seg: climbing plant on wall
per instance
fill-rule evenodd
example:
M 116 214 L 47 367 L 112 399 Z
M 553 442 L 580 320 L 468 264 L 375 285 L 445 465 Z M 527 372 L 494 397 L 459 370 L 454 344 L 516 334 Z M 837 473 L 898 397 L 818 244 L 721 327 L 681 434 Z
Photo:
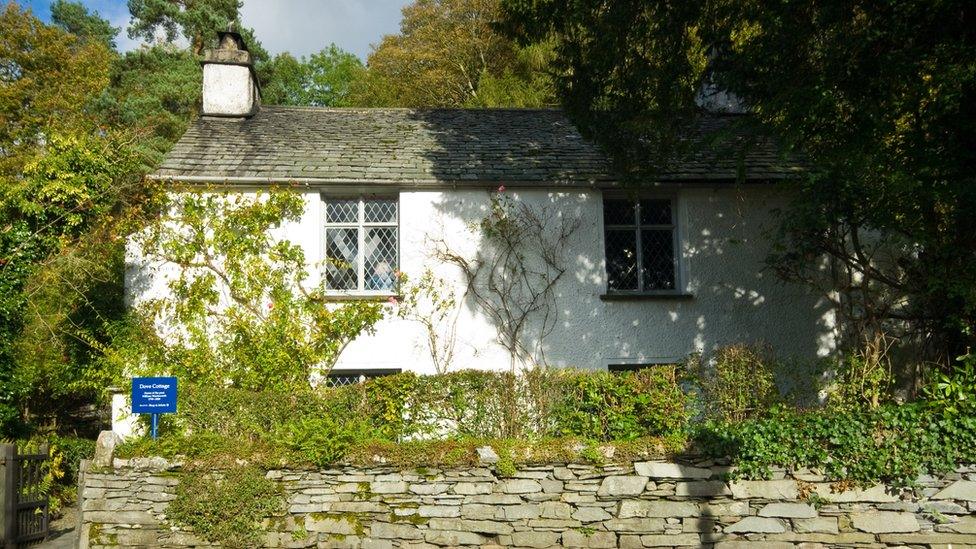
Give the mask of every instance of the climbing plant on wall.
M 122 328 L 107 359 L 150 372 L 170 372 L 190 381 L 231 385 L 242 388 L 293 387 L 307 384 L 311 375 L 328 373 L 348 343 L 371 328 L 383 315 L 383 305 L 370 302 L 326 303 L 323 288 L 312 281 L 302 247 L 274 236 L 274 231 L 286 223 L 299 221 L 305 207 L 302 196 L 282 189 L 255 195 L 223 192 L 186 192 L 170 196 L 161 216 L 133 239 L 147 266 L 166 279 L 165 295 L 138 302 L 134 318 Z

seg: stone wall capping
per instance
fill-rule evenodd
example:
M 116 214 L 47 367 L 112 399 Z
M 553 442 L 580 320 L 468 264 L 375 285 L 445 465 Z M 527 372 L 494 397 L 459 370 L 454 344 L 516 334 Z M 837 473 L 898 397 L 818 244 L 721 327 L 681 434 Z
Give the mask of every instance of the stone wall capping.
M 828 482 L 813 482 L 811 488 L 820 497 L 817 508 L 800 496 L 799 483 L 820 473 L 814 470 L 781 471 L 782 480 L 725 482 L 715 469 L 727 466 L 702 460 L 685 459 L 678 461 L 646 460 L 630 465 L 599 466 L 569 463 L 524 467 L 501 479 L 490 468 L 401 470 L 390 467 L 357 467 L 350 465 L 313 470 L 269 470 L 265 477 L 281 484 L 286 496 L 287 514 L 264 521 L 263 547 L 441 548 L 456 546 L 614 548 L 680 547 L 821 549 L 827 547 L 955 547 L 976 545 L 976 500 L 970 492 L 976 482 L 959 476 L 969 472 L 920 479 L 937 499 L 925 499 L 921 489 L 896 491 L 882 485 L 835 493 Z M 176 498 L 181 464 L 157 458 L 112 459 L 113 469 L 91 467 L 81 487 L 81 548 L 152 547 L 216 547 L 165 520 L 168 503 Z M 363 497 L 362 484 L 369 485 L 369 497 Z
M 886 503 L 899 501 L 899 498 L 895 491 L 883 485 L 877 485 L 864 489 L 860 489 L 856 488 L 842 491 L 836 491 L 833 485 L 829 483 L 818 483 L 813 486 L 814 493 L 832 503 L 857 503 L 861 502 L 882 503 Z
M 760 481 L 754 481 L 744 480 L 730 483 L 730 487 L 732 494 L 735 499 L 750 499 L 754 498 L 758 499 L 777 500 L 794 500 L 798 498 L 799 494 L 796 481 L 792 479 L 778 479 L 780 480 Z
M 812 505 L 805 503 L 769 503 L 759 510 L 758 515 L 764 517 L 796 518 L 800 519 L 817 517 L 817 513 Z
M 635 462 L 634 467 L 637 474 L 654 479 L 708 479 L 713 475 L 713 471 L 707 468 L 687 466 L 672 462 L 655 461 Z
M 936 500 L 945 500 L 950 499 L 957 500 L 961 500 L 969 502 L 976 502 L 976 481 L 966 480 L 957 480 L 942 490 L 933 495 L 931 499 Z
M 853 527 L 860 531 L 877 534 L 884 533 L 891 533 L 916 532 L 920 530 L 919 522 L 914 514 L 905 512 L 887 511 L 869 511 L 861 513 L 852 513 L 851 518 Z
M 749 516 L 725 528 L 725 533 L 782 533 L 786 531 L 787 523 L 781 519 L 765 517 Z

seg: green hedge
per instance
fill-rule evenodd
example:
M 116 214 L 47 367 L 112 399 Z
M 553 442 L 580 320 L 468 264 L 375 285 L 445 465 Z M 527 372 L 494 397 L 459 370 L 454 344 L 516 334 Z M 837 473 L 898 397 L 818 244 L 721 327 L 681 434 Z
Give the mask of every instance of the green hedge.
M 189 384 L 181 387 L 178 414 L 163 416 L 161 442 L 133 441 L 122 452 L 129 455 L 154 453 L 220 460 L 236 452 L 265 463 L 281 462 L 321 465 L 337 462 L 352 453 L 363 454 L 365 448 L 380 449 L 392 459 L 399 459 L 391 444 L 417 440 L 464 441 L 457 447 L 431 447 L 431 453 L 444 463 L 466 463 L 474 456 L 472 441 L 494 441 L 498 445 L 543 448 L 551 441 L 561 441 L 537 456 L 547 455 L 561 444 L 584 449 L 603 442 L 634 443 L 621 446 L 622 451 L 645 455 L 682 447 L 689 417 L 688 397 L 681 391 L 678 368 L 666 366 L 619 375 L 575 370 L 539 370 L 520 375 L 468 370 L 439 376 L 419 376 L 408 372 L 334 389 L 308 389 L 292 392 L 259 392 Z M 518 458 L 524 461 L 535 459 L 531 452 Z
M 419 438 L 511 438 L 528 440 L 569 436 L 598 441 L 629 440 L 649 436 L 673 436 L 685 431 L 688 419 L 687 398 L 680 388 L 677 369 L 667 366 L 620 375 L 572 370 L 541 370 L 518 376 L 502 373 L 466 371 L 437 376 L 419 376 L 408 372 L 339 388 L 284 393 L 247 391 L 192 385 L 181 387 L 178 415 L 165 417 L 164 431 L 186 433 L 207 432 L 250 441 L 278 436 L 287 431 L 314 429 L 309 420 L 331 422 L 321 428 L 335 430 L 346 424 L 381 440 L 397 441 Z
M 680 370 L 673 367 L 659 367 L 622 375 L 568 370 L 535 371 L 522 376 L 469 370 L 440 376 L 395 375 L 336 389 L 307 390 L 293 393 L 255 392 L 204 386 L 185 386 L 181 392 L 180 413 L 167 417 L 161 442 L 133 441 L 122 453 L 184 455 L 200 461 L 246 456 L 252 463 L 325 465 L 342 460 L 368 463 L 378 455 L 399 466 L 469 465 L 477 462 L 475 447 L 490 443 L 507 464 L 571 459 L 602 460 L 600 444 L 613 443 L 616 461 L 672 454 L 685 450 L 690 439 L 696 451 L 718 458 L 728 458 L 743 478 L 768 478 L 772 467 L 821 469 L 828 478 L 865 484 L 883 481 L 906 485 L 923 473 L 947 472 L 960 463 L 976 463 L 976 398 L 966 397 L 869 408 L 801 410 L 778 407 L 764 409 L 758 418 L 734 421 L 713 418 L 694 425 L 689 420 L 689 397 L 680 389 Z

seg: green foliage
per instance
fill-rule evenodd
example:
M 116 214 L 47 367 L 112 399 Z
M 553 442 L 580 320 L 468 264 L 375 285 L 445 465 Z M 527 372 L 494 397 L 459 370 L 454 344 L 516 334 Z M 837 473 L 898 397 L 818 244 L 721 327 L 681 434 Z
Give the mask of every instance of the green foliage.
M 377 107 L 447 107 L 480 106 L 536 107 L 553 104 L 550 79 L 539 61 L 538 51 L 521 49 L 495 29 L 494 24 L 499 15 L 499 0 L 418 0 L 404 7 L 399 33 L 386 35 L 369 55 L 367 71 L 357 78 L 352 88 L 352 104 Z
M 261 520 L 284 513 L 285 500 L 283 489 L 279 484 L 265 478 L 264 472 L 254 467 L 235 467 L 218 473 L 206 472 L 192 472 L 184 473 L 177 488 L 176 496 L 167 507 L 168 520 L 180 525 L 191 527 L 195 533 L 210 541 L 226 547 L 253 547 L 260 544 Z
M 5 333 L 0 333 L 0 377 L 7 388 L 0 400 L 0 406 L 7 409 L 0 433 L 18 434 L 13 409 L 27 422 L 41 418 L 58 420 L 48 415 L 70 413 L 72 407 L 98 396 L 107 379 L 93 368 L 93 352 L 103 338 L 105 323 L 121 315 L 121 247 L 113 240 L 114 226 L 129 215 L 127 204 L 142 194 L 141 185 L 131 175 L 138 159 L 120 135 L 83 136 L 52 133 L 44 150 L 24 165 L 22 175 L 0 188 L 0 215 L 5 221 L 0 240 L 4 260 L 0 265 L 0 285 L 7 290 L 0 297 L 0 309 Z
M 9 184 L 7 178 L 17 178 L 25 162 L 35 157 L 50 133 L 69 133 L 90 131 L 94 125 L 89 113 L 84 108 L 91 98 L 103 88 L 107 81 L 110 53 L 102 43 L 82 40 L 55 27 L 49 26 L 11 2 L 0 10 L 0 57 L 3 61 L 2 82 L 0 89 L 0 144 L 4 153 L 0 156 L 0 173 L 4 185 Z
M 327 373 L 347 344 L 361 333 L 370 331 L 383 314 L 381 304 L 360 301 L 343 304 L 326 304 L 323 287 L 309 287 L 308 263 L 300 246 L 275 238 L 273 232 L 287 221 L 297 221 L 305 210 L 302 195 L 278 189 L 265 195 L 251 196 L 219 191 L 170 194 L 162 208 L 165 213 L 132 239 L 149 261 L 175 265 L 176 272 L 168 283 L 168 295 L 139 304 L 132 322 L 120 328 L 114 346 L 107 350 L 106 359 L 120 371 L 174 374 L 191 383 L 229 384 L 241 388 L 275 388 L 281 390 L 305 386 L 313 374 Z M 171 326 L 171 331 L 162 337 L 156 334 L 155 326 Z
M 114 59 L 109 76 L 109 84 L 94 103 L 95 110 L 104 121 L 112 126 L 128 128 L 140 138 L 135 144 L 149 156 L 144 171 L 154 166 L 168 149 L 184 132 L 200 101 L 202 72 L 198 60 L 188 51 L 171 45 L 161 44 L 130 51 Z
M 843 408 L 876 407 L 881 403 L 891 400 L 891 390 L 894 384 L 893 370 L 889 354 L 891 343 L 879 335 L 838 362 L 836 372 L 836 382 L 829 393 L 829 402 L 832 406 Z
M 700 400 L 706 416 L 727 421 L 737 421 L 763 414 L 777 399 L 779 395 L 774 380 L 774 361 L 769 350 L 761 347 L 740 344 L 722 347 L 716 350 L 708 363 L 699 355 L 690 356 L 688 365 L 690 372 L 701 391 Z
M 920 474 L 949 472 L 958 464 L 976 461 L 976 414 L 971 405 L 956 410 L 923 402 L 903 405 L 883 405 L 874 409 L 797 412 L 786 410 L 774 411 L 769 417 L 734 423 L 711 423 L 704 426 L 696 436 L 706 452 L 718 456 L 730 456 L 740 475 L 749 478 L 768 478 L 772 466 L 791 468 L 820 468 L 830 479 L 851 481 L 866 485 L 883 481 L 900 485 L 912 483 Z
M 173 42 L 180 34 L 189 41 L 194 54 L 200 55 L 205 47 L 216 39 L 216 32 L 227 28 L 228 24 L 237 20 L 240 0 L 128 0 L 128 7 L 133 19 L 128 31 L 130 38 L 143 38 L 149 41 L 154 41 L 157 31 L 163 31 L 168 42 Z
M 269 447 L 281 445 L 304 458 L 299 461 L 321 463 L 341 457 L 341 447 L 375 438 L 388 441 L 435 438 L 540 440 L 570 436 L 604 442 L 679 435 L 685 429 L 688 415 L 674 366 L 619 376 L 604 372 L 568 371 L 535 371 L 520 375 L 465 370 L 444 375 L 418 376 L 409 372 L 333 389 L 298 389 L 290 391 L 248 391 L 211 385 L 183 385 L 180 392 L 180 414 L 164 418 L 163 432 L 175 435 L 192 435 L 208 433 L 234 440 L 261 442 Z
M 554 431 L 565 436 L 577 436 L 593 440 L 629 440 L 649 435 L 668 436 L 680 433 L 685 427 L 688 417 L 687 400 L 679 385 L 677 368 L 671 366 L 658 366 L 634 372 L 629 372 L 618 375 L 603 372 L 584 375 L 570 375 L 566 383 L 568 392 L 553 404 Z
M 267 104 L 336 107 L 349 106 L 350 88 L 355 80 L 360 77 L 365 69 L 361 61 L 354 55 L 339 48 L 334 44 L 307 58 L 297 59 L 287 52 L 276 56 L 265 65 L 269 74 L 266 85 L 262 88 L 262 99 Z
M 282 426 L 276 437 L 291 454 L 296 461 L 322 467 L 339 462 L 354 444 L 373 438 L 373 431 L 365 424 L 353 418 L 346 421 L 328 416 L 298 418 L 290 421 Z
M 969 353 L 959 357 L 950 372 L 946 373 L 940 372 L 927 384 L 923 391 L 927 399 L 944 407 L 950 412 L 963 413 L 967 408 L 971 408 L 976 400 L 976 354 Z
M 120 315 L 122 303 L 121 245 L 118 238 L 149 193 L 140 181 L 145 160 L 132 144 L 130 135 L 103 123 L 92 104 L 107 84 L 112 55 L 106 44 L 111 29 L 102 20 L 69 2 L 54 4 L 55 26 L 46 25 L 11 2 L 0 13 L 0 58 L 5 59 L 4 85 L 0 87 L 0 150 L 0 278 L 0 400 L 0 436 L 27 436 L 42 424 L 48 429 L 63 430 L 79 405 L 96 402 L 109 376 L 94 365 L 99 346 L 105 342 L 105 326 Z M 62 28 L 90 34 L 81 37 L 65 32 Z
M 687 128 L 700 111 L 696 104 L 700 91 L 728 91 L 752 116 L 735 119 L 758 140 L 771 137 L 787 151 L 801 152 L 813 170 L 795 181 L 794 201 L 782 217 L 782 230 L 770 262 L 781 276 L 813 285 L 828 297 L 841 290 L 836 306 L 853 345 L 879 332 L 901 337 L 904 344 L 918 343 L 927 357 L 946 363 L 974 343 L 976 319 L 976 182 L 974 169 L 976 129 L 971 123 L 976 103 L 976 34 L 971 32 L 971 5 L 961 0 L 935 3 L 913 0 L 857 5 L 839 1 L 778 2 L 715 0 L 701 2 L 562 0 L 503 0 L 504 20 L 509 31 L 526 41 L 556 40 L 556 85 L 562 102 L 585 132 L 604 143 L 623 173 L 638 185 L 688 149 Z M 832 268 L 826 270 L 817 258 L 830 258 Z M 699 143 L 712 148 L 719 135 Z M 748 139 L 734 146 L 740 153 Z
M 44 439 L 50 446 L 52 454 L 56 454 L 61 456 L 60 460 L 63 467 L 63 475 L 60 482 L 63 486 L 74 488 L 77 483 L 81 459 L 93 459 L 95 450 L 95 441 L 88 439 L 71 436 L 49 435 Z
M 57 0 L 51 4 L 51 19 L 54 24 L 69 33 L 84 39 L 91 39 L 99 42 L 112 50 L 116 49 L 115 39 L 120 31 L 118 28 L 111 26 L 110 22 L 102 18 L 97 13 L 90 13 L 86 7 L 80 2 L 68 0 Z

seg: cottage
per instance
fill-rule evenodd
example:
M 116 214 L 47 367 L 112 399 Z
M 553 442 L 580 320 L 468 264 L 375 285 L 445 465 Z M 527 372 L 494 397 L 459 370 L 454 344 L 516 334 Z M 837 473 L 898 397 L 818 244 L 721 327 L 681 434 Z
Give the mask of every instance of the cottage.
M 396 295 L 395 272 L 416 277 L 429 270 L 459 300 L 441 337 L 454 339 L 452 368 L 504 369 L 510 367 L 512 352 L 504 343 L 504 321 L 491 311 L 492 289 L 467 276 L 456 259 L 475 261 L 488 245 L 477 225 L 500 199 L 526 205 L 547 237 L 535 239 L 552 261 L 529 266 L 554 279 L 541 307 L 526 313 L 519 344 L 528 362 L 617 370 L 680 361 L 690 353 L 738 342 L 767 342 L 779 355 L 824 356 L 835 350 L 835 318 L 828 301 L 804 287 L 784 283 L 764 268 L 777 208 L 787 204 L 790 169 L 768 148 L 754 147 L 743 160 L 716 151 L 675 165 L 637 195 L 620 189 L 602 151 L 582 137 L 560 110 L 378 109 L 299 108 L 262 105 L 250 58 L 239 35 L 223 32 L 219 49 L 209 52 L 204 63 L 202 115 L 175 146 L 151 178 L 188 185 L 212 184 L 251 194 L 270 185 L 288 183 L 301 189 L 306 207 L 301 222 L 284 228 L 288 239 L 301 245 L 332 298 L 385 300 Z M 393 316 L 379 323 L 375 335 L 359 337 L 342 355 L 332 375 L 353 378 L 404 370 L 431 373 L 435 370 L 423 325 Z M 157 266 L 130 256 L 127 278 L 129 297 L 135 301 L 166 291 Z M 707 128 L 726 124 L 729 116 L 714 115 L 701 123 Z M 744 161 L 745 181 L 736 177 Z

